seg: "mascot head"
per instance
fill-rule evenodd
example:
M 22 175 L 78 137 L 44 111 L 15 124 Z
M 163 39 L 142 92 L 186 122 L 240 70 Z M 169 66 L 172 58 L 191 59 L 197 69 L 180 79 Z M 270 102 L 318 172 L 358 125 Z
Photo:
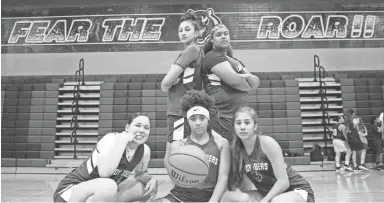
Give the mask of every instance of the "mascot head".
M 197 40 L 197 43 L 200 45 L 204 44 L 209 39 L 211 34 L 210 33 L 211 30 L 215 25 L 220 24 L 222 23 L 219 17 L 218 17 L 214 14 L 214 10 L 211 8 L 209 8 L 205 10 L 196 10 L 189 9 L 188 12 L 194 13 L 197 17 L 197 19 L 196 20 L 200 28 L 200 34 Z

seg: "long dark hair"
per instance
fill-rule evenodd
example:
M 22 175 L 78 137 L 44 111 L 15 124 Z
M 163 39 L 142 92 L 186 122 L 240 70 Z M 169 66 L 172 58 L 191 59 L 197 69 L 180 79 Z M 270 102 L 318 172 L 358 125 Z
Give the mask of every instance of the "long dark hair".
M 350 129 L 351 130 L 355 128 L 353 124 L 354 112 L 354 110 L 350 109 L 348 109 L 346 117 L 345 122 L 346 127 Z
M 241 139 L 237 136 L 235 132 L 233 134 L 233 139 L 231 145 L 231 162 L 232 162 L 230 170 L 229 183 L 230 187 L 239 187 L 243 179 L 243 153 L 245 150 L 245 148 Z M 235 113 L 234 114 L 233 119 L 234 121 L 238 113 L 243 112 L 248 112 L 254 122 L 255 125 L 259 124 L 258 123 L 258 116 L 256 111 L 252 108 L 248 106 L 242 106 L 237 109 Z

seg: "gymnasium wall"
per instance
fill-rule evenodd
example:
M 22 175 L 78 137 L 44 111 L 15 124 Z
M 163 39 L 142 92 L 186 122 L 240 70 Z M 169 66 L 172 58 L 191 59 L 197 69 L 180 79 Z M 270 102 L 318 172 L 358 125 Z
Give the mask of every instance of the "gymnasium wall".
M 216 24 L 222 22 L 228 26 L 236 56 L 253 72 L 311 71 L 313 66 L 313 55 L 318 54 L 322 60 L 321 64 L 329 71 L 380 70 L 384 70 L 384 4 L 379 1 L 366 1 L 366 3 L 358 3 L 351 1 L 259 1 L 259 3 L 217 3 L 213 0 L 211 4 L 178 4 L 170 1 L 168 5 L 126 5 L 78 7 L 74 6 L 45 8 L 18 7 L 14 10 L 11 5 L 2 9 L 2 35 L 1 76 L 30 75 L 72 75 L 77 68 L 78 61 L 84 57 L 87 74 L 95 75 L 116 74 L 140 74 L 165 73 L 183 46 L 178 42 L 177 31 L 178 18 L 189 9 L 195 11 L 201 21 L 202 28 L 208 30 Z M 209 32 L 203 32 L 199 42 L 204 43 Z

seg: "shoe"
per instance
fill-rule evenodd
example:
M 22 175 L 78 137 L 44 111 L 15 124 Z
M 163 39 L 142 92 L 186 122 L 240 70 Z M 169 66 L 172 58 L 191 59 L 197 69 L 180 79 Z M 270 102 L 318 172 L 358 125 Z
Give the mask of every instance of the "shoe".
M 377 167 L 376 165 L 375 169 L 380 170 L 384 170 L 384 165 L 382 164 L 377 164 Z
M 344 165 L 344 170 L 347 171 L 353 171 L 352 167 L 351 167 L 348 165 Z
M 340 170 L 340 165 L 338 168 L 336 165 L 335 169 L 338 170 Z
M 357 167 L 362 170 L 369 171 L 369 169 L 364 165 L 366 164 L 362 164 Z
M 354 167 L 353 170 L 355 172 L 361 172 L 363 170 L 361 169 L 357 166 L 358 167 Z

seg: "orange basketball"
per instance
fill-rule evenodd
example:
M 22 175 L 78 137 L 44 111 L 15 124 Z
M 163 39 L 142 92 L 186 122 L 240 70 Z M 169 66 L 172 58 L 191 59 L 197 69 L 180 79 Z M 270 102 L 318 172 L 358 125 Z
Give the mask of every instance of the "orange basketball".
M 179 149 L 171 154 L 168 159 L 168 163 L 170 168 L 170 173 L 169 175 L 174 183 L 182 187 L 193 187 L 203 182 L 206 178 L 208 174 L 209 168 L 209 164 L 208 159 L 205 152 L 197 146 L 191 145 L 184 145 L 179 147 Z

